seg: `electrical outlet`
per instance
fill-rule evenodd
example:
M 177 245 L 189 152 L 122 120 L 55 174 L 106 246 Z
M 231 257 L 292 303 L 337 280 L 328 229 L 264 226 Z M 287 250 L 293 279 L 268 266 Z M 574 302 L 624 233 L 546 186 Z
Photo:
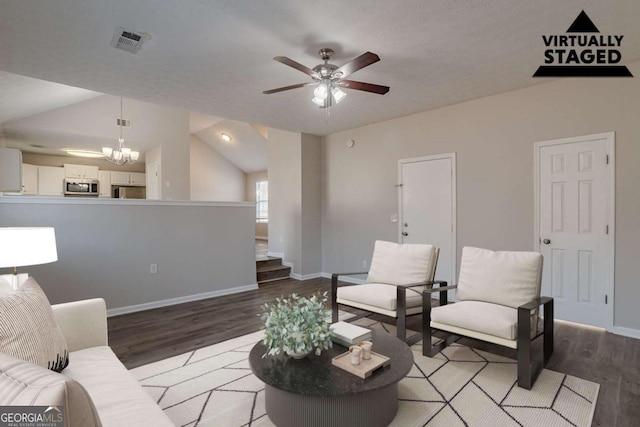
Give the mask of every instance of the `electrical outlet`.
M 157 264 L 151 264 L 150 267 L 150 274 L 157 274 L 157 266 L 158 268 Z

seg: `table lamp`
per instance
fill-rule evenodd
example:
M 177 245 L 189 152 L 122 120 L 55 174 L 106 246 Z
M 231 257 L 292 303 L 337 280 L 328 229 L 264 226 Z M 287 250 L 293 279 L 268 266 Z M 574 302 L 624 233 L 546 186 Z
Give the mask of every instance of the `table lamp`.
M 0 268 L 13 267 L 13 274 L 3 275 L 2 277 L 8 280 L 16 290 L 28 277 L 28 274 L 18 274 L 17 267 L 44 264 L 54 262 L 58 260 L 54 228 L 50 227 L 0 227 Z

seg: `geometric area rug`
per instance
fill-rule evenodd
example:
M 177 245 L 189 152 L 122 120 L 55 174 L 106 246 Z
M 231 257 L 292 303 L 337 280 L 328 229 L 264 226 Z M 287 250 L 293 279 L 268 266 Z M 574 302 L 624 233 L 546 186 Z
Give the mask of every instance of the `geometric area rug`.
M 516 386 L 517 373 L 515 360 L 456 344 L 450 346 L 433 358 L 423 356 L 420 342 L 413 346 L 414 365 L 410 372 L 399 384 L 399 410 L 391 425 L 396 427 L 419 426 L 591 426 L 600 384 L 545 369 L 541 373 L 531 391 Z M 273 426 L 266 413 L 264 399 L 264 384 L 252 374 L 247 360 L 250 350 L 263 336 L 263 331 L 250 334 L 137 368 L 130 371 L 176 425 L 192 427 L 254 427 Z M 369 328 L 382 329 L 395 335 L 393 326 L 367 319 L 359 319 L 356 323 Z

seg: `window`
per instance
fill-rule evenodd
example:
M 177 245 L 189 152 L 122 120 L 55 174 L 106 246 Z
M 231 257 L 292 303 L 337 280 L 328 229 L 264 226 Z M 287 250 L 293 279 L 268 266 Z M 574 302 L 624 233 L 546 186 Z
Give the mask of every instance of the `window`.
M 268 181 L 257 181 L 256 184 L 256 222 L 261 223 L 268 223 Z

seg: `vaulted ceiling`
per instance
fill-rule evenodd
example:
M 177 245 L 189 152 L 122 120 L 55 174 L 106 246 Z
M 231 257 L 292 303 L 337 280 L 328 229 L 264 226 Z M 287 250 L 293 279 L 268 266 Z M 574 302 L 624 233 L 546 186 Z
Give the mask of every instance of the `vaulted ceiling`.
M 105 93 L 246 123 L 322 135 L 543 82 L 530 76 L 544 60 L 542 34 L 563 34 L 581 10 L 585 10 L 603 34 L 623 34 L 623 64 L 640 58 L 640 2 L 636 0 L 513 0 L 395 1 L 371 0 L 306 2 L 291 0 L 230 1 L 86 0 L 0 0 L 0 70 Z M 321 62 L 316 51 L 325 46 L 337 51 L 331 62 L 341 65 L 368 50 L 379 54 L 381 61 L 353 74 L 352 79 L 391 86 L 391 91 L 383 96 L 350 90 L 343 103 L 331 109 L 329 116 L 310 102 L 312 88 L 308 87 L 271 95 L 262 95 L 263 90 L 308 81 L 308 76 L 271 59 L 276 56 L 287 56 L 311 68 Z M 150 35 L 139 53 L 133 54 L 112 48 L 111 41 L 118 26 Z M 5 97 L 13 83 L 0 81 L 0 96 Z M 78 92 L 79 97 L 92 95 Z M 53 97 L 42 98 L 54 103 Z

